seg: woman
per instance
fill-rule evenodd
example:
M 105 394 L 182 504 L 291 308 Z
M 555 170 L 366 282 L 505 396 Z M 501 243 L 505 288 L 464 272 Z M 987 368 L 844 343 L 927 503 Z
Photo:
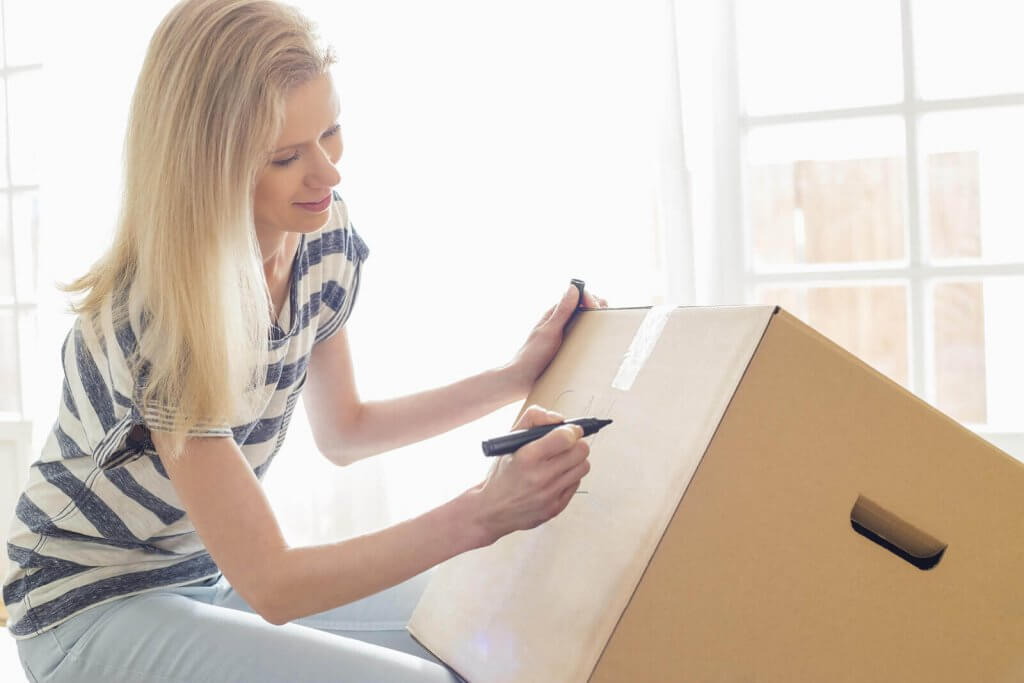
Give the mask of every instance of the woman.
M 64 289 L 85 294 L 63 348 L 65 379 L 58 420 L 18 504 L 8 549 L 11 561 L 3 591 L 26 674 L 36 681 L 297 681 L 301 680 L 448 681 L 457 679 L 403 630 L 430 568 L 464 551 L 489 545 L 512 530 L 533 528 L 564 510 L 588 468 L 588 448 L 576 426 L 561 427 L 495 464 L 485 481 L 431 512 L 375 533 L 312 547 L 289 547 L 258 483 L 282 441 L 301 390 L 317 445 L 338 466 L 435 435 L 523 398 L 561 344 L 561 330 L 579 301 L 572 286 L 544 316 L 511 363 L 449 386 L 390 401 L 362 403 L 356 391 L 344 322 L 351 312 L 368 249 L 350 222 L 336 186 L 342 147 L 337 98 L 327 69 L 334 59 L 297 10 L 268 0 L 186 0 L 173 8 L 153 35 L 134 95 L 125 145 L 124 194 L 114 244 L 90 272 Z M 532 405 L 516 427 L 555 423 L 563 418 Z M 586 294 L 584 306 L 601 307 L 604 301 Z

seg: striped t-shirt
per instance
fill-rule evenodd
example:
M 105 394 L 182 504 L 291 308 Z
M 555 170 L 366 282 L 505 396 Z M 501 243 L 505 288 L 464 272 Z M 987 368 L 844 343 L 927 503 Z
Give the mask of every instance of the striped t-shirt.
M 7 547 L 10 564 L 2 589 L 13 635 L 20 639 L 42 633 L 85 609 L 125 596 L 219 577 L 220 572 L 195 531 L 153 447 L 147 428 L 161 426 L 160 412 L 141 409 L 133 400 L 135 383 L 126 361 L 136 348 L 138 318 L 114 330 L 110 310 L 96 316 L 78 316 L 63 345 L 62 356 L 65 377 L 58 418 L 18 500 Z M 193 436 L 232 436 L 260 479 L 282 443 L 305 376 L 312 347 L 338 331 L 348 318 L 358 289 L 360 268 L 369 251 L 351 224 L 341 197 L 334 193 L 327 225 L 301 238 L 291 270 L 290 294 L 270 335 L 271 359 L 266 372 L 266 404 L 259 419 L 247 424 L 199 427 Z

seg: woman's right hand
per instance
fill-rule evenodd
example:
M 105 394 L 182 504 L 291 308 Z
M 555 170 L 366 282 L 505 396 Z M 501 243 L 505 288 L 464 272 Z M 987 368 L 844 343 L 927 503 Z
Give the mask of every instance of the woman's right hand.
M 532 529 L 559 514 L 570 502 L 582 478 L 589 470 L 589 446 L 582 438 L 582 429 L 577 425 L 564 425 L 508 455 L 497 457 L 484 482 L 469 491 L 477 497 L 484 538 L 484 545 L 489 545 L 503 536 L 517 530 Z M 562 422 L 565 418 L 560 414 L 546 410 L 536 405 L 531 405 L 514 426 L 515 430 Z

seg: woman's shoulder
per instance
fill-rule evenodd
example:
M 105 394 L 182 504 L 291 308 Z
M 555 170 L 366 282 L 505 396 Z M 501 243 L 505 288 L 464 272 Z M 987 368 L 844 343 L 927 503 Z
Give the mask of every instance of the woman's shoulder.
M 361 262 L 369 256 L 369 248 L 349 218 L 347 206 L 338 191 L 332 191 L 333 197 L 330 216 L 325 225 L 310 235 L 307 241 L 313 263 L 318 263 L 325 259 L 329 260 L 332 257 L 354 262 Z
M 340 194 L 336 190 L 332 190 L 332 202 L 330 208 L 330 214 L 327 222 L 318 232 L 323 233 L 346 229 L 350 223 L 349 218 L 347 205 Z

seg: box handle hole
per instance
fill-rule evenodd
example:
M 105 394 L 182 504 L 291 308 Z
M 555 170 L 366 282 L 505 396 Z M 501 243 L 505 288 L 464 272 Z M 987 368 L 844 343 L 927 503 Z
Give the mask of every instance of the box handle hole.
M 860 494 L 851 511 L 851 524 L 854 531 L 922 570 L 929 570 L 938 564 L 946 549 L 947 545 L 864 496 Z

